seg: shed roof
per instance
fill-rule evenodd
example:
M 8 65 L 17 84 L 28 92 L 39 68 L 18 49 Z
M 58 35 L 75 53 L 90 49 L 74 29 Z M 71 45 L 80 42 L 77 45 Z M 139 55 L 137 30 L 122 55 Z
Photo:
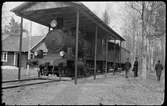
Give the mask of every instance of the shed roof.
M 79 2 L 26 2 L 17 7 L 12 10 L 15 14 L 19 16 L 30 20 L 43 25 L 48 26 L 51 21 L 52 20 L 56 17 L 59 16 L 63 17 L 64 21 L 64 26 L 68 28 L 71 27 L 75 27 L 76 25 L 76 12 L 78 8 L 80 12 L 80 14 L 79 28 L 82 32 L 82 30 L 86 32 L 95 32 L 95 27 L 97 24 L 98 28 L 98 36 L 107 36 L 107 38 L 112 39 L 114 39 L 124 41 L 124 39 L 117 33 L 113 30 L 107 25 L 90 10 L 83 4 Z
M 18 52 L 19 50 L 19 36 L 18 36 L 11 35 L 6 38 L 7 39 L 2 40 L 2 51 L 6 51 L 15 52 L 13 51 Z M 41 38 L 42 40 L 44 36 L 32 36 L 31 39 L 31 49 L 40 42 Z M 29 38 L 28 37 L 24 37 L 22 40 L 22 50 L 23 52 L 27 52 L 29 49 L 28 45 L 29 43 Z

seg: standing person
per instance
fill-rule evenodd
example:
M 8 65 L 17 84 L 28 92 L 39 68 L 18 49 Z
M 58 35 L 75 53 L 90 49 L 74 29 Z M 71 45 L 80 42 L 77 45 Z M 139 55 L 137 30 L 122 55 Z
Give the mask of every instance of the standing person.
M 157 81 L 160 81 L 161 73 L 163 69 L 163 67 L 161 63 L 160 65 L 160 60 L 158 60 L 158 62 L 155 66 L 156 75 L 157 77 Z
M 137 77 L 138 75 L 138 61 L 136 56 L 134 64 L 132 72 L 133 70 L 134 73 L 134 77 Z
M 114 71 L 113 69 L 113 75 L 115 75 L 117 69 L 116 68 L 116 63 L 113 63 L 113 67 Z
M 125 63 L 125 77 L 128 78 L 128 72 L 131 67 L 131 63 L 129 62 L 129 58 L 127 58 L 127 61 Z

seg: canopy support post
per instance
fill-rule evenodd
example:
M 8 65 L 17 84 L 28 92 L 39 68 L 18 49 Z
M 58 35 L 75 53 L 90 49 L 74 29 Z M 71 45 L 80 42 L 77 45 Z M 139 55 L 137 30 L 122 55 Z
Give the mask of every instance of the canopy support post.
M 96 78 L 96 67 L 97 61 L 96 63 L 97 59 L 97 37 L 98 29 L 96 25 L 95 32 L 95 46 L 94 59 L 94 81 Z
M 105 65 L 105 76 L 106 78 L 107 70 L 108 58 L 108 40 L 106 38 L 106 56 L 105 60 L 106 58 Z
M 77 9 L 76 20 L 76 38 L 75 51 L 75 84 L 77 84 L 77 70 L 78 56 L 78 39 L 79 25 L 79 9 Z
M 18 80 L 22 79 L 21 78 L 21 65 L 22 61 L 21 63 L 22 55 L 21 56 L 22 48 L 22 42 L 23 28 L 23 18 L 21 17 L 20 31 L 20 37 L 19 50 L 19 63 L 18 76 Z
M 31 58 L 31 43 L 32 29 L 32 20 L 30 23 L 30 32 L 28 38 L 29 38 L 28 41 L 28 50 L 29 48 L 28 53 L 28 62 Z M 26 73 L 29 77 L 30 65 L 28 63 L 27 68 L 26 72 L 28 73 Z
M 122 41 L 120 41 L 120 64 L 121 62 L 121 45 Z
M 114 38 L 114 50 L 113 61 L 114 59 L 113 63 L 114 69 L 113 74 L 115 74 L 116 69 L 115 71 L 116 67 L 116 40 Z
M 51 29 L 51 28 L 49 25 L 48 29 L 48 33 Z

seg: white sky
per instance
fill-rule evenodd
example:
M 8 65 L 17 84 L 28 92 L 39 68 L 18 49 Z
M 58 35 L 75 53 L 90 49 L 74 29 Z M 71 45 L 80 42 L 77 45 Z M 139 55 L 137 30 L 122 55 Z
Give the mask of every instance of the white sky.
M 112 14 L 113 12 L 112 19 L 112 20 L 109 26 L 113 29 L 120 34 L 121 34 L 121 28 L 120 30 L 121 21 L 118 16 L 115 15 L 119 14 L 120 10 L 119 9 L 119 4 L 120 6 L 119 2 L 81 2 L 85 5 L 92 11 L 96 13 L 96 14 L 100 19 L 102 16 L 102 14 L 106 8 L 107 5 L 109 5 L 109 8 L 112 9 Z M 16 7 L 24 2 L 5 2 L 3 6 L 5 5 L 7 7 L 7 11 L 9 11 L 15 7 Z M 32 35 L 37 35 L 41 32 L 38 32 L 42 30 L 36 30 L 37 26 L 39 28 L 46 28 L 42 26 L 33 22 Z M 15 15 L 11 12 L 9 12 L 9 14 L 15 17 L 16 21 L 20 21 L 20 17 L 19 17 Z M 26 26 L 25 27 L 29 29 L 30 24 L 26 24 Z M 29 21 L 25 20 L 23 21 L 29 23 L 30 23 Z

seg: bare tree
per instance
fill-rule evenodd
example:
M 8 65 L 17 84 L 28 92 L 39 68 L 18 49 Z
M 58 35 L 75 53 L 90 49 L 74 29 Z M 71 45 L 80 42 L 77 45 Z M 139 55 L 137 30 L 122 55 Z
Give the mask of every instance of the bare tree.
M 5 33 L 8 33 L 12 35 L 19 36 L 20 34 L 20 30 L 21 32 L 20 26 L 21 24 L 15 21 L 16 20 L 12 17 L 10 20 L 10 21 L 9 25 L 7 25 L 9 29 L 9 31 Z M 23 32 L 29 32 L 25 29 L 23 29 Z
M 109 25 L 110 19 L 109 15 L 107 11 L 107 10 L 106 8 L 103 14 L 103 17 L 102 18 L 105 24 L 106 23 L 108 25 Z
M 136 24 L 141 24 L 141 30 L 140 27 L 138 27 L 139 29 L 134 28 L 133 24 L 129 22 L 129 24 L 132 24 L 133 28 L 131 29 L 135 31 L 138 30 L 140 34 L 141 31 L 141 40 L 142 44 L 141 49 L 141 58 L 142 56 L 141 63 L 142 64 L 141 66 L 144 77 L 145 77 L 147 71 L 145 70 L 151 70 L 151 61 L 152 63 L 153 59 L 151 59 L 151 48 L 153 48 L 150 42 L 154 39 L 157 38 L 161 37 L 166 34 L 165 33 L 166 28 L 164 22 L 165 24 L 165 12 L 166 14 L 165 8 L 166 8 L 164 3 L 162 2 L 129 2 L 125 4 L 129 7 L 129 9 L 136 12 L 138 14 L 134 14 L 138 17 L 137 20 L 142 23 L 139 23 L 135 22 L 134 19 L 131 20 L 131 22 L 134 22 L 134 26 Z M 134 44 L 133 50 L 135 46 L 135 42 L 133 38 L 133 46 Z M 136 17 L 132 14 L 129 16 L 133 16 L 130 18 L 135 18 Z M 164 46 L 162 42 L 161 45 L 164 49 Z M 164 51 L 161 52 L 164 53 Z M 135 33 L 134 35 L 136 35 Z M 164 54 L 163 55 L 164 57 Z M 150 64 L 147 64 L 148 63 Z

